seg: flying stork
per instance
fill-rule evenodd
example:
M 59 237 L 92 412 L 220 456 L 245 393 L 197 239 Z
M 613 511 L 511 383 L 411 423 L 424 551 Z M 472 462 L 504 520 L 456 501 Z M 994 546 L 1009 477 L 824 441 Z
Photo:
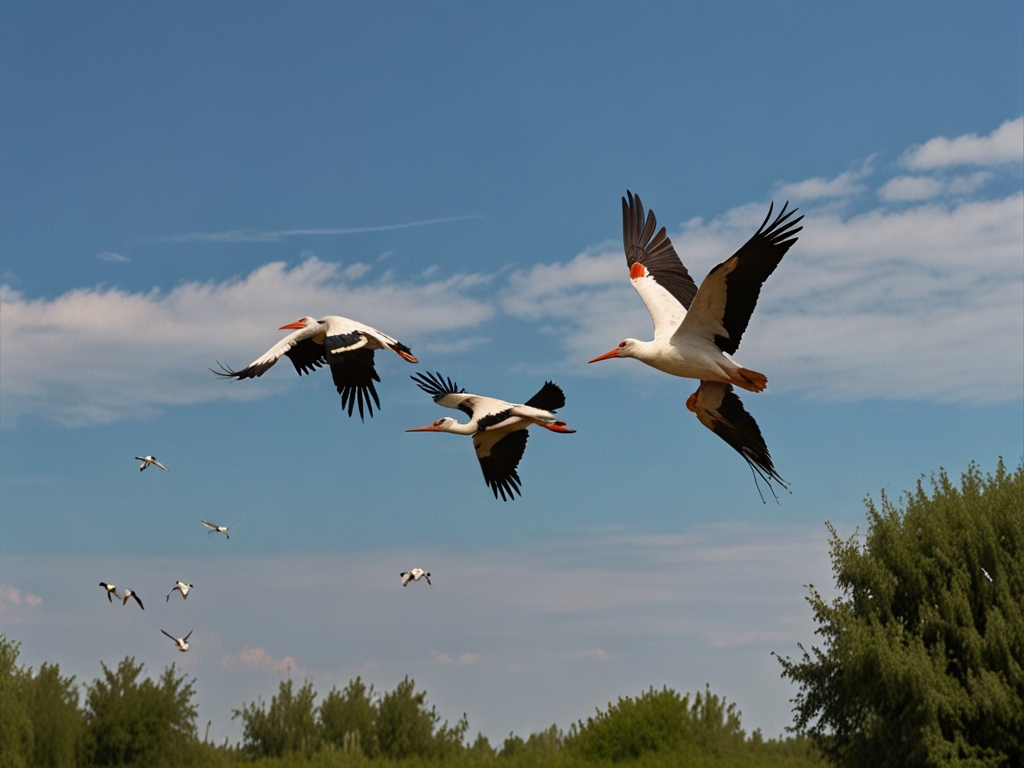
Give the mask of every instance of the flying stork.
M 117 587 L 113 584 L 109 584 L 101 581 L 98 585 L 105 588 L 108 601 L 112 603 L 112 596 L 117 598 L 117 599 L 121 600 L 121 595 L 117 593 Z
M 142 602 L 137 593 L 130 589 L 126 588 L 124 594 L 123 599 L 122 606 L 126 605 L 129 599 L 133 598 L 138 604 L 140 608 L 144 610 L 144 606 Z
M 427 426 L 406 430 L 410 432 L 436 431 L 471 436 L 485 481 L 497 499 L 499 492 L 503 501 L 514 500 L 516 493 L 521 494 L 517 466 L 523 455 L 527 441 L 527 428 L 533 423 L 554 432 L 575 433 L 557 418 L 554 411 L 565 406 L 565 397 L 560 387 L 549 381 L 525 404 L 514 404 L 493 398 L 467 393 L 451 380 L 436 374 L 427 373 L 411 376 L 419 388 L 431 396 L 438 405 L 461 410 L 471 418 L 468 423 L 460 423 L 453 418 L 444 417 Z
M 380 410 L 380 403 L 373 381 L 381 381 L 374 367 L 374 349 L 390 349 L 410 363 L 419 363 L 408 347 L 378 330 L 353 320 L 338 316 L 326 316 L 318 320 L 308 316 L 279 328 L 294 331 L 245 368 L 236 371 L 219 364 L 222 371 L 214 371 L 217 375 L 237 380 L 259 377 L 275 364 L 283 354 L 289 357 L 299 375 L 308 374 L 325 364 L 329 365 L 336 388 L 341 397 L 342 407 L 352 417 L 354 407 L 358 405 L 359 416 L 364 419 L 364 405 L 369 415 L 373 417 L 373 404 Z
M 710 271 L 698 288 L 676 253 L 664 227 L 658 231 L 654 212 L 645 213 L 639 197 L 628 191 L 622 200 L 624 249 L 632 283 L 646 305 L 654 324 L 654 341 L 646 342 L 628 338 L 610 351 L 587 362 L 592 363 L 617 357 L 633 357 L 665 373 L 700 380 L 700 388 L 687 400 L 687 406 L 701 422 L 742 455 L 756 475 L 765 480 L 774 496 L 771 481 L 787 486 L 775 469 L 766 445 L 757 426 L 733 390 L 733 386 L 753 392 L 762 392 L 768 383 L 766 375 L 741 366 L 729 356 L 736 352 L 757 302 L 762 285 L 797 239 L 803 215 L 793 219 L 796 209 L 787 212 L 788 202 L 772 221 L 773 204 L 759 230 L 729 258 Z
M 168 472 L 167 468 L 163 465 L 153 456 L 149 455 L 150 456 L 136 456 L 135 459 L 144 462 L 139 468 L 141 472 L 150 466 L 153 465 L 167 472 Z
M 431 585 L 430 578 L 431 574 L 420 568 L 414 568 L 409 571 L 400 573 L 403 588 L 411 581 L 417 581 L 424 577 L 430 586 Z
M 165 602 L 169 602 L 171 594 L 175 591 L 179 591 L 184 599 L 187 599 L 188 592 L 193 588 L 193 584 L 181 582 L 180 580 L 175 582 L 175 584 L 167 594 Z
M 201 519 L 201 523 L 208 528 L 208 536 L 215 532 L 223 533 L 227 539 L 231 539 L 228 533 L 229 528 L 225 526 L 220 526 Z
M 184 652 L 188 652 L 190 645 L 188 639 L 194 630 L 190 630 L 188 634 L 182 638 L 176 638 L 172 635 L 164 630 L 160 631 L 174 642 L 179 651 Z

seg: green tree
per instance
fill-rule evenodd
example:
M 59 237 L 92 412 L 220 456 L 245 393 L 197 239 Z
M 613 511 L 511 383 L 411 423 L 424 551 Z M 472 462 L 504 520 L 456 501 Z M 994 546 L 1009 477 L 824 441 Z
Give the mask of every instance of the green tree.
M 114 671 L 102 664 L 104 675 L 88 686 L 86 694 L 86 748 L 91 763 L 97 766 L 182 764 L 196 740 L 196 707 L 192 702 L 194 681 L 186 683 L 185 676 L 176 677 L 174 664 L 166 668 L 156 684 L 149 678 L 138 682 L 144 665 L 127 656 Z
M 438 728 L 439 717 L 434 706 L 427 710 L 425 690 L 414 694 L 414 682 L 407 677 L 393 691 L 384 694 L 377 707 L 377 739 L 381 753 L 390 758 L 399 759 L 416 755 L 418 756 L 443 758 L 459 752 L 464 748 L 462 743 L 468 724 L 465 714 L 454 727 L 449 727 L 446 721 Z
M 30 765 L 34 741 L 32 724 L 27 703 L 31 680 L 28 672 L 16 665 L 20 650 L 20 643 L 6 639 L 6 635 L 0 633 L 0 768 L 19 768 Z
M 719 748 L 744 744 L 744 733 L 740 727 L 740 720 L 734 704 L 726 704 L 724 700 L 706 690 L 703 696 L 698 692 L 691 705 L 689 694 L 682 696 L 667 687 L 658 692 L 652 687 L 637 698 L 621 697 L 604 712 L 598 711 L 584 723 L 580 721 L 578 728 L 566 738 L 567 748 L 588 759 L 618 761 L 635 759 L 648 752 L 677 752 L 685 746 Z
M 892 504 L 883 492 L 879 506 L 867 500 L 868 531 L 862 546 L 852 537 L 843 541 L 831 526 L 831 555 L 838 596 L 829 603 L 811 586 L 809 598 L 823 643 L 798 659 L 782 658 L 783 674 L 799 684 L 800 692 L 794 700 L 797 730 L 806 730 L 833 761 L 841 766 L 1024 766 L 1024 465 L 1008 473 L 1001 459 L 995 473 L 984 477 L 973 463 L 955 487 L 943 471 L 930 479 L 930 495 L 921 483 L 903 498 L 903 507 Z
M 76 765 L 84 728 L 83 716 L 79 706 L 79 693 L 73 677 L 61 678 L 59 665 L 43 663 L 31 682 L 27 705 L 33 727 L 34 741 L 32 753 L 32 765 L 49 768 L 72 768 Z
M 306 681 L 297 693 L 293 693 L 293 684 L 291 679 L 280 682 L 278 694 L 273 696 L 268 710 L 262 700 L 245 705 L 241 710 L 234 710 L 232 719 L 241 718 L 243 722 L 243 750 L 252 757 L 280 757 L 298 752 L 308 756 L 319 749 L 321 743 L 319 726 L 314 707 L 315 694 L 311 682 Z
M 359 677 L 352 681 L 340 692 L 334 687 L 321 704 L 318 711 L 320 724 L 324 741 L 347 751 L 356 751 L 372 757 L 377 753 L 376 738 L 376 709 L 373 686 L 367 687 Z

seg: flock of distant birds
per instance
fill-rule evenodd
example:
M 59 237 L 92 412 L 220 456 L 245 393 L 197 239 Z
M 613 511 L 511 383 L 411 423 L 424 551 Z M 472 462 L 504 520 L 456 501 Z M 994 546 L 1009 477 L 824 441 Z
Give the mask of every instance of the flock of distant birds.
M 631 282 L 650 312 L 654 326 L 653 342 L 627 338 L 610 351 L 587 362 L 630 357 L 671 375 L 699 380 L 699 388 L 687 398 L 686 406 L 698 420 L 740 454 L 750 467 L 760 495 L 759 476 L 777 500 L 772 483 L 789 488 L 776 469 L 756 421 L 748 414 L 733 387 L 761 393 L 767 386 L 767 377 L 732 360 L 760 295 L 761 286 L 797 239 L 802 218 L 786 204 L 773 220 L 773 204 L 758 231 L 730 257 L 711 270 L 698 287 L 676 253 L 664 227 L 658 230 L 654 212 L 645 212 L 639 197 L 628 191 L 622 200 L 624 249 Z M 443 432 L 470 436 L 487 486 L 505 502 L 522 493 L 517 468 L 526 448 L 528 427 L 536 425 L 561 434 L 574 433 L 554 412 L 566 405 L 563 390 L 550 380 L 526 403 L 516 404 L 467 392 L 442 374 L 427 372 L 410 378 L 439 405 L 462 411 L 470 420 L 464 423 L 448 416 L 406 432 Z M 390 349 L 410 363 L 418 364 L 409 347 L 376 329 L 338 315 L 320 318 L 304 317 L 279 329 L 293 331 L 243 369 L 235 371 L 220 364 L 218 375 L 237 380 L 259 377 L 286 355 L 300 376 L 327 365 L 350 418 L 357 409 L 362 420 L 381 404 L 374 383 L 381 381 L 374 367 L 374 350 Z M 140 597 L 128 588 L 119 596 L 114 585 L 101 581 L 109 599 L 135 600 L 144 611 Z M 430 584 L 430 573 L 414 567 L 400 574 L 403 587 L 422 578 Z M 151 465 L 169 471 L 154 456 L 137 456 L 143 471 Z M 209 534 L 222 533 L 229 539 L 228 528 L 201 519 Z M 161 629 L 183 653 L 189 649 L 189 634 L 179 639 Z M 193 585 L 177 581 L 165 600 L 178 590 L 184 599 Z

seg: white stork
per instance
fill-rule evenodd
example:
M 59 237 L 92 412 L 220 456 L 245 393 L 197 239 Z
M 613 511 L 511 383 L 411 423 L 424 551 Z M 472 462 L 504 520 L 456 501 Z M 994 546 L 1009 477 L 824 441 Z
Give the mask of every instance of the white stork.
M 767 448 L 754 419 L 745 410 L 731 386 L 761 393 L 768 383 L 765 374 L 742 367 L 729 356 L 736 351 L 754 310 L 762 285 L 797 239 L 803 215 L 793 219 L 796 209 L 787 212 L 788 202 L 771 223 L 773 205 L 758 231 L 728 259 L 716 266 L 704 279 L 699 289 L 678 257 L 663 226 L 656 234 L 657 220 L 652 211 L 645 216 L 640 198 L 627 191 L 627 197 L 622 199 L 624 248 L 632 283 L 649 310 L 655 327 L 654 341 L 646 342 L 627 338 L 614 349 L 587 362 L 591 363 L 616 357 L 632 357 L 668 374 L 701 380 L 700 388 L 687 400 L 687 406 L 699 420 L 741 454 L 755 473 L 767 482 L 770 490 L 772 480 L 786 486 L 775 470 Z
M 493 398 L 467 393 L 456 384 L 438 374 L 426 373 L 411 377 L 423 391 L 430 395 L 437 404 L 462 411 L 470 417 L 469 423 L 459 423 L 454 418 L 444 417 L 427 426 L 406 430 L 410 432 L 431 431 L 473 436 L 473 444 L 486 482 L 491 488 L 496 499 L 500 493 L 503 501 L 515 498 L 516 493 L 521 494 L 517 466 L 523 455 L 527 441 L 527 428 L 533 423 L 555 432 L 575 433 L 554 415 L 554 411 L 565 406 L 565 397 L 560 387 L 549 381 L 526 404 L 514 404 Z
M 184 599 L 187 599 L 188 592 L 193 588 L 193 584 L 181 582 L 180 580 L 175 582 L 175 584 L 167 594 L 165 602 L 169 602 L 171 594 L 175 591 L 179 591 Z
M 409 571 L 400 573 L 403 588 L 411 581 L 417 581 L 424 577 L 430 586 L 430 573 L 420 568 L 414 568 Z
M 182 638 L 176 638 L 172 635 L 164 630 L 160 631 L 174 642 L 179 651 L 184 652 L 188 652 L 190 645 L 188 639 L 194 630 L 190 630 L 188 634 Z
M 215 532 L 223 533 L 227 539 L 231 539 L 228 533 L 229 527 L 217 525 L 201 519 L 201 523 L 208 528 L 208 536 Z
M 166 472 L 168 472 L 167 468 L 163 465 L 153 456 L 149 455 L 150 456 L 136 456 L 135 459 L 144 462 L 139 468 L 141 472 L 152 465 L 156 466 Z
M 137 593 L 130 589 L 126 588 L 124 594 L 123 599 L 122 606 L 126 605 L 129 599 L 133 597 L 140 607 L 140 608 L 144 610 L 144 606 L 142 602 Z
M 112 603 L 112 597 L 116 597 L 121 601 L 121 595 L 117 593 L 117 587 L 113 584 L 109 584 L 101 581 L 98 585 L 105 588 L 108 601 Z
M 213 371 L 218 375 L 238 380 L 259 377 L 276 363 L 282 355 L 288 355 L 300 376 L 309 373 L 325 364 L 329 365 L 335 385 L 341 397 L 343 409 L 347 408 L 350 417 L 356 404 L 362 420 L 364 416 L 364 405 L 372 418 L 374 403 L 380 410 L 380 403 L 373 381 L 381 381 L 374 367 L 374 349 L 390 349 L 410 363 L 419 363 L 408 347 L 389 336 L 371 327 L 350 319 L 338 316 L 326 316 L 318 320 L 308 316 L 283 326 L 279 330 L 292 329 L 291 333 L 241 371 L 235 371 L 221 365 L 221 371 Z

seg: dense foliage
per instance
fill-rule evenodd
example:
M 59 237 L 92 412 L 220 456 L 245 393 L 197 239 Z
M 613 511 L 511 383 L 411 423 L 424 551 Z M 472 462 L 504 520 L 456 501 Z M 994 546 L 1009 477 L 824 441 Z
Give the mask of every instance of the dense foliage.
M 994 474 L 985 476 L 972 464 L 956 488 L 943 471 L 931 479 L 929 494 L 921 482 L 897 507 L 882 493 L 880 507 L 868 500 L 868 530 L 862 546 L 852 537 L 843 541 L 832 529 L 831 552 L 838 596 L 829 603 L 812 587 L 809 599 L 824 643 L 798 660 L 782 659 L 784 674 L 800 684 L 801 692 L 795 700 L 796 726 L 809 732 L 832 760 L 840 766 L 1024 766 L 1024 467 L 1008 473 L 1001 460 Z
M 821 764 L 807 741 L 763 742 L 757 733 L 745 739 L 735 707 L 706 691 L 692 699 L 669 690 L 650 690 L 636 699 L 624 698 L 564 733 L 555 726 L 524 739 L 511 733 L 498 750 L 481 733 L 467 745 L 468 722 L 465 714 L 453 727 L 443 721 L 408 676 L 391 691 L 379 696 L 358 677 L 340 691 L 334 687 L 318 706 L 312 683 L 306 682 L 296 690 L 291 680 L 283 681 L 268 705 L 261 699 L 234 711 L 243 724 L 243 743 L 237 746 L 205 744 L 197 738 L 193 683 L 168 666 L 156 681 L 143 676 L 143 666 L 128 657 L 114 669 L 102 665 L 102 676 L 87 685 L 83 708 L 73 678 L 62 677 L 56 665 L 43 664 L 37 674 L 16 664 L 20 646 L 0 634 L 0 768 L 95 766 L 225 766 L 244 764 L 269 768 L 316 766 L 343 768 L 391 768 L 433 765 L 502 768 L 590 766 L 625 761 L 640 768 L 684 764 L 698 768 L 812 768 Z

